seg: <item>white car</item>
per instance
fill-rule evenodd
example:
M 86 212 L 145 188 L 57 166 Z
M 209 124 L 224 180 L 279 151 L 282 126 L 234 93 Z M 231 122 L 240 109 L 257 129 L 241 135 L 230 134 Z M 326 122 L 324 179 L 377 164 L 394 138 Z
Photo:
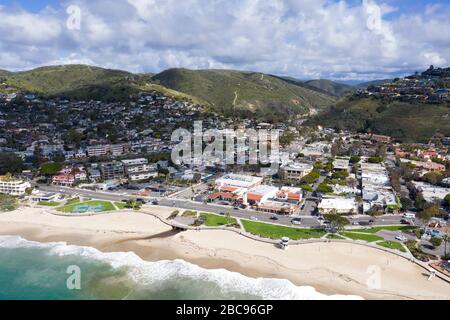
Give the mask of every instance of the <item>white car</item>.
M 253 216 L 251 216 L 250 219 L 254 221 L 258 221 L 258 218 Z
M 301 225 L 301 219 L 299 218 L 295 218 L 293 219 L 292 219 L 291 223 L 294 225 Z
M 407 238 L 403 235 L 398 235 L 394 238 L 397 240 L 402 241 L 402 242 L 407 241 Z

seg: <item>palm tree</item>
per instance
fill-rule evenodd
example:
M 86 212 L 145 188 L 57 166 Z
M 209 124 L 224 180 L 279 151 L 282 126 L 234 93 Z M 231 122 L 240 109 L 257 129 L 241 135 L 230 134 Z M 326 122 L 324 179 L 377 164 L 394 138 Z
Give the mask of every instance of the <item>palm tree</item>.
M 447 242 L 449 241 L 449 237 L 448 235 L 444 235 L 442 238 L 444 242 L 444 256 L 447 256 Z
M 230 220 L 231 216 L 229 212 L 226 212 L 227 225 L 228 224 L 230 223 Z

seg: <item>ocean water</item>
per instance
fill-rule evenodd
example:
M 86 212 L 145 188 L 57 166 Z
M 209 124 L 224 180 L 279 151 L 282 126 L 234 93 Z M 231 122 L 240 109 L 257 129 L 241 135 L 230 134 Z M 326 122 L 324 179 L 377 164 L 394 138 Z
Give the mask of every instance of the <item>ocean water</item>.
M 68 245 L 64 243 L 51 243 L 45 244 L 29 241 L 17 236 L 0 236 L 0 300 L 23 299 L 29 300 L 42 299 L 60 300 L 125 299 L 171 300 L 178 299 L 198 300 L 207 299 L 221 300 L 236 299 L 296 299 L 300 300 L 317 299 L 358 299 L 358 296 L 328 296 L 317 292 L 313 287 L 297 286 L 286 280 L 260 278 L 256 279 L 222 269 L 208 270 L 181 260 L 149 262 L 143 260 L 133 253 L 103 253 L 94 248 Z

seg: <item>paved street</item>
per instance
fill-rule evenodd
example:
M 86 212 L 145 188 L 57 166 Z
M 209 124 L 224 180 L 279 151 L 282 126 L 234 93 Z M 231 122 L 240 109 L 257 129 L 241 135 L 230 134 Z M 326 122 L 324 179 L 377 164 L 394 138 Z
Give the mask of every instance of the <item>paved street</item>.
M 186 199 L 156 198 L 146 198 L 149 199 L 157 199 L 161 206 L 175 207 L 188 210 L 204 211 L 222 214 L 230 213 L 231 216 L 239 218 L 250 219 L 257 216 L 258 221 L 269 222 L 285 225 L 292 225 L 291 222 L 292 217 L 285 217 L 279 216 L 277 221 L 269 219 L 274 215 L 268 213 L 245 209 L 234 210 L 231 206 L 225 206 L 214 204 L 208 204 L 191 201 Z M 120 201 L 128 199 L 136 198 L 128 195 L 123 195 L 112 193 L 67 188 L 56 186 L 39 185 L 39 190 L 49 192 L 57 192 L 72 196 L 76 195 L 103 200 L 114 201 Z M 398 215 L 394 216 L 384 216 L 380 218 L 375 218 L 375 225 L 386 225 L 399 224 L 402 217 Z M 316 227 L 321 225 L 316 218 L 309 215 L 301 216 L 301 226 L 306 227 Z M 351 221 L 355 221 L 368 223 L 371 217 L 366 216 L 354 217 Z M 302 213 L 307 211 L 306 204 Z

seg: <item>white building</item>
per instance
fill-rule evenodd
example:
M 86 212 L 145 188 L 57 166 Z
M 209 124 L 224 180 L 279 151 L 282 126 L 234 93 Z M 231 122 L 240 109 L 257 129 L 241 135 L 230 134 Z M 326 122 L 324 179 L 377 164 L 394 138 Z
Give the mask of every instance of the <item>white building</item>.
M 330 213 L 334 211 L 339 214 L 347 214 L 351 213 L 354 214 L 358 213 L 358 204 L 354 198 L 344 198 L 335 197 L 331 198 L 323 198 L 319 204 L 318 209 L 321 214 L 326 214 Z
M 298 181 L 313 171 L 313 165 L 308 163 L 292 163 L 294 164 L 287 165 L 280 168 L 280 174 L 281 178 L 285 180 Z
M 349 171 L 349 159 L 337 158 L 333 161 L 333 166 L 334 170 Z
M 252 188 L 258 186 L 263 182 L 263 178 L 262 177 L 258 177 L 246 175 L 235 174 L 231 173 L 232 174 L 227 174 L 220 178 L 215 181 L 216 186 L 231 186 L 245 188 Z
M 12 177 L 4 176 L 0 176 L 0 193 L 3 193 L 15 196 L 21 196 L 25 194 L 26 193 L 26 189 L 31 187 L 31 184 L 22 180 L 16 179 Z

